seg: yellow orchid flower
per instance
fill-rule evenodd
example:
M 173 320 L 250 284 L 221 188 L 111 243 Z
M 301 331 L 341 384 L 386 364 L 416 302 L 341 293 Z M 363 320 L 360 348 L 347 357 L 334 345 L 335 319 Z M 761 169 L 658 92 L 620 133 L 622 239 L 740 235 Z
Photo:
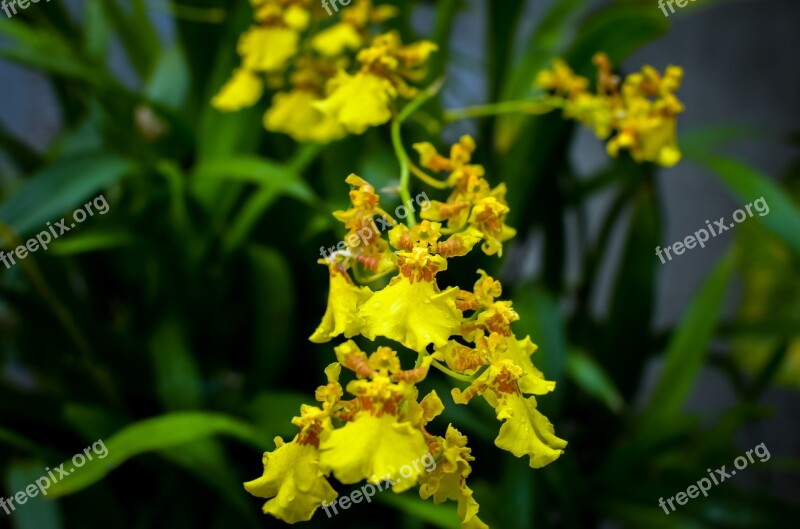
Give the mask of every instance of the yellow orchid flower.
M 252 27 L 241 36 L 237 49 L 243 60 L 243 66 L 252 71 L 274 72 L 281 71 L 286 67 L 289 60 L 298 52 L 299 35 L 296 30 L 290 28 L 268 27 Z
M 471 453 L 471 449 L 467 447 L 467 438 L 449 424 L 445 438 L 438 437 L 437 442 L 437 452 L 441 453 L 436 468 L 430 473 L 422 476 L 420 490 L 420 498 L 425 499 L 433 497 L 434 502 L 438 504 L 448 500 L 454 500 L 458 502 L 458 515 L 462 522 L 462 529 L 489 529 L 489 527 L 478 518 L 479 505 L 473 497 L 473 492 L 466 484 L 466 479 L 471 472 L 470 462 L 475 460 Z
M 389 480 L 395 483 L 393 490 L 401 492 L 414 486 L 420 470 L 408 476 L 401 476 L 401 469 L 411 462 L 420 460 L 429 452 L 422 433 L 407 422 L 398 422 L 395 417 L 388 414 L 378 417 L 364 411 L 352 421 L 334 431 L 331 435 L 321 446 L 321 464 L 324 469 L 329 469 L 340 482 L 350 484 L 365 480 L 374 484 Z
M 455 387 L 452 391 L 453 400 L 459 404 L 466 404 L 476 395 L 481 395 L 495 410 L 498 419 L 504 421 L 495 443 L 498 447 L 506 450 L 518 457 L 529 456 L 529 463 L 532 468 L 539 468 L 557 459 L 562 453 L 567 443 L 555 435 L 553 426 L 536 408 L 535 397 L 524 398 L 517 382 L 523 375 L 523 369 L 507 359 L 493 362 L 464 392 Z
M 368 73 L 359 73 L 352 75 L 341 71 L 329 84 L 330 95 L 325 99 L 314 104 L 316 109 L 334 118 L 350 133 L 361 134 L 369 128 L 386 123 L 391 119 L 391 104 L 397 96 L 397 91 L 390 81 L 382 77 Z
M 280 437 L 275 437 L 276 450 L 263 456 L 264 474 L 259 478 L 244 484 L 245 489 L 254 496 L 270 499 L 264 505 L 263 510 L 264 514 L 270 514 L 287 523 L 293 523 L 310 520 L 316 510 L 323 502 L 331 502 L 338 496 L 319 470 L 319 454 L 317 448 L 311 444 L 304 444 L 294 441 L 285 444 Z
M 332 337 L 342 334 L 348 338 L 356 335 L 362 332 L 363 322 L 363 315 L 359 314 L 360 306 L 373 294 L 368 287 L 355 286 L 346 271 L 342 271 L 336 264 L 329 264 L 330 276 L 330 287 L 327 311 L 323 317 L 322 321 L 310 338 L 311 342 L 320 343 L 328 342 Z
M 281 132 L 289 135 L 297 141 L 309 141 L 325 143 L 344 137 L 346 132 L 339 122 L 316 109 L 313 104 L 317 99 L 316 93 L 305 90 L 294 89 L 288 92 L 279 92 L 273 97 L 272 105 L 266 112 L 264 116 L 264 128 L 274 132 Z
M 432 280 L 413 281 L 404 275 L 399 275 L 384 289 L 375 293 L 360 309 L 364 320 L 362 334 L 373 341 L 377 336 L 384 336 L 394 340 L 415 351 L 424 351 L 428 344 L 444 345 L 461 322 L 461 314 L 455 305 L 457 291 L 454 287 L 441 292 Z
M 446 202 L 433 201 L 431 207 L 420 214 L 424 219 L 444 223 L 450 232 L 459 232 L 468 226 L 469 231 L 464 239 L 466 252 L 451 255 L 463 255 L 470 250 L 478 237 L 483 240 L 482 250 L 488 255 L 502 256 L 502 243 L 513 237 L 517 231 L 505 224 L 505 219 L 509 211 L 505 198 L 506 191 L 505 184 L 500 184 L 492 190 L 484 177 L 484 167 L 469 163 L 475 148 L 475 142 L 469 135 L 461 136 L 460 141 L 452 146 L 449 159 L 441 156 L 429 142 L 418 143 L 413 146 L 420 155 L 420 165 L 436 171 L 449 171 L 448 184 L 454 188 Z
M 351 24 L 342 22 L 321 31 L 312 39 L 311 44 L 314 50 L 321 55 L 331 57 L 336 57 L 341 55 L 348 51 L 353 51 L 359 49 L 363 43 L 361 33 Z
M 411 98 L 416 94 L 416 90 L 409 86 L 405 81 L 419 79 L 423 72 L 420 68 L 437 47 L 432 43 L 424 41 L 403 47 L 397 32 L 390 32 L 374 38 L 370 46 L 361 50 L 356 57 L 362 68 L 356 73 L 352 75 L 342 70 L 328 85 L 328 97 L 316 104 L 316 108 L 336 118 L 348 132 L 360 134 L 370 127 L 380 125 L 389 121 L 392 116 L 392 105 L 397 97 Z
M 212 105 L 222 111 L 235 111 L 254 105 L 263 94 L 264 86 L 282 91 L 270 95 L 272 103 L 262 119 L 266 130 L 287 134 L 299 142 L 311 141 L 325 143 L 337 140 L 349 133 L 361 134 L 370 127 L 386 123 L 393 115 L 395 99 L 413 97 L 417 90 L 408 83 L 420 81 L 424 73 L 424 64 L 437 46 L 427 40 L 403 46 L 397 31 L 371 36 L 371 24 L 379 24 L 396 15 L 399 10 L 394 6 L 374 6 L 371 0 L 354 0 L 353 5 L 331 14 L 309 0 L 251 0 L 255 23 L 240 36 L 237 48 L 241 61 L 240 67 L 212 100 Z M 325 23 L 330 14 L 340 19 L 332 25 Z M 264 74 L 264 84 L 257 74 Z
M 674 166 L 682 158 L 676 139 L 676 116 L 684 110 L 683 104 L 677 99 L 675 92 L 679 89 L 683 73 L 680 67 L 668 66 L 663 76 L 652 66 L 644 66 L 640 72 L 628 75 L 622 82 L 613 74 L 611 64 L 606 54 L 598 53 L 593 59 L 598 69 L 596 94 L 588 91 L 588 79 L 578 76 L 561 60 L 555 60 L 552 69 L 540 73 L 535 82 L 536 87 L 552 91 L 557 105 L 564 109 L 564 117 L 576 120 L 593 129 L 598 138 L 605 139 L 611 137 L 607 144 L 607 151 L 611 157 L 617 157 L 622 150 L 628 150 L 636 162 L 653 162 L 666 167 Z
M 232 76 L 214 97 L 211 104 L 216 108 L 223 111 L 235 111 L 252 106 L 260 99 L 263 92 L 263 80 L 256 74 L 243 68 L 236 69 Z
M 336 496 L 325 479 L 331 474 L 346 485 L 363 481 L 401 493 L 419 484 L 420 497 L 438 502 L 456 500 L 462 529 L 489 529 L 478 516 L 479 506 L 466 482 L 474 459 L 465 437 L 450 424 L 444 438 L 427 431 L 432 420 L 444 411 L 444 403 L 434 391 L 420 400 L 417 385 L 427 377 L 432 367 L 457 378 L 472 380 L 465 390 L 452 390 L 453 401 L 464 405 L 478 394 L 488 401 L 502 423 L 495 444 L 519 457 L 528 455 L 530 467 L 538 468 L 558 458 L 567 444 L 556 436 L 552 425 L 536 408 L 535 395 L 545 395 L 556 388 L 530 360 L 536 348 L 528 336 L 519 341 L 510 327 L 519 318 L 510 301 L 501 300 L 502 284 L 481 270 L 472 291 L 438 286 L 437 275 L 448 268 L 448 259 L 465 255 L 481 240 L 485 254 L 502 253 L 502 243 L 515 234 L 504 222 L 508 211 L 503 184 L 490 188 L 481 166 L 470 162 L 476 146 L 470 136 L 463 136 L 445 159 L 427 142 L 415 145 L 426 168 L 449 172 L 445 184 L 452 188 L 448 200 L 420 210 L 422 221 L 399 224 L 380 207 L 380 197 L 371 183 L 355 174 L 348 175 L 351 207 L 333 213 L 346 229 L 348 239 L 328 249 L 331 255 L 320 261 L 329 267 L 330 287 L 327 311 L 311 340 L 320 344 L 342 334 L 349 338 L 360 334 L 371 341 L 386 337 L 416 354 L 414 366 L 403 370 L 403 358 L 391 347 L 380 346 L 369 356 L 351 339 L 335 347 L 336 361 L 325 369 L 327 384 L 316 388 L 315 397 L 322 407 L 304 405 L 292 422 L 301 429 L 294 441 L 265 456 L 265 475 L 245 486 L 252 493 L 269 499 L 264 511 L 290 522 L 308 519 L 318 507 Z M 361 53 L 360 60 L 376 69 L 369 72 L 401 93 L 405 77 L 431 53 L 425 45 L 402 47 L 389 35 Z M 360 284 L 376 282 L 380 274 L 397 271 L 388 283 L 373 290 Z M 345 392 L 339 382 L 343 367 L 352 373 Z M 295 472 L 302 469 L 315 478 L 301 482 Z M 308 498 L 298 502 L 298 491 L 308 491 Z M 317 83 L 312 68 L 307 85 Z M 376 220 L 389 231 L 377 229 Z
M 404 471 L 410 462 L 421 460 L 429 451 L 419 424 L 409 420 L 413 415 L 409 416 L 410 404 L 416 403 L 417 389 L 407 382 L 408 374 L 401 371 L 400 364 L 395 352 L 385 347 L 380 348 L 368 358 L 351 340 L 335 349 L 340 364 L 352 370 L 359 379 L 348 384 L 347 392 L 357 397 L 358 409 L 350 416 L 345 417 L 348 421 L 344 426 L 333 431 L 320 444 L 320 464 L 324 470 L 332 472 L 339 481 L 346 484 L 355 483 L 365 479 L 374 484 L 387 480 L 394 483 L 393 490 L 401 492 L 415 485 L 420 472 L 419 468 L 409 470 L 408 476 Z M 426 367 L 420 374 L 423 378 L 427 371 Z

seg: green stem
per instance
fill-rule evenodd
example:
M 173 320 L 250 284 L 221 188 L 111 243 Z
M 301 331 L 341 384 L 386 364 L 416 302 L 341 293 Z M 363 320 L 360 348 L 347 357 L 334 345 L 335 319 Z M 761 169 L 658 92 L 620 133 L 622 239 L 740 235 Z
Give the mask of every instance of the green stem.
M 400 165 L 400 176 L 399 193 L 403 204 L 409 204 L 411 200 L 409 188 L 410 173 L 409 166 L 409 159 L 403 147 L 400 130 L 400 124 L 399 117 L 392 122 L 391 132 L 392 144 Z M 413 228 L 416 224 L 415 216 L 412 214 L 406 215 L 406 223 L 409 228 Z
M 422 181 L 432 187 L 439 189 L 447 189 L 451 186 L 445 181 L 440 181 L 428 175 L 411 162 L 409 162 L 410 168 L 412 173 L 416 176 Z
M 449 123 L 465 119 L 497 115 L 503 114 L 516 113 L 532 114 L 536 115 L 548 113 L 559 106 L 554 99 L 550 97 L 539 100 L 506 101 L 502 102 L 474 106 L 457 109 L 445 110 L 443 114 L 445 123 Z
M 399 193 L 403 204 L 407 204 L 411 202 L 409 186 L 410 176 L 410 161 L 402 143 L 401 126 L 406 119 L 439 91 L 444 82 L 444 78 L 440 78 L 419 94 L 416 98 L 406 105 L 393 121 L 391 127 L 391 134 L 392 144 L 400 165 L 400 178 Z M 412 229 L 416 224 L 416 220 L 414 214 L 409 214 L 406 218 L 406 224 Z
M 428 356 L 428 353 L 424 350 L 423 350 L 418 353 L 418 356 L 415 363 L 415 368 L 420 366 L 423 362 L 424 358 Z
M 433 359 L 432 365 L 444 373 L 452 377 L 463 381 L 470 382 L 477 378 L 478 374 L 476 373 L 472 375 L 465 375 L 454 371 L 446 367 L 437 361 Z

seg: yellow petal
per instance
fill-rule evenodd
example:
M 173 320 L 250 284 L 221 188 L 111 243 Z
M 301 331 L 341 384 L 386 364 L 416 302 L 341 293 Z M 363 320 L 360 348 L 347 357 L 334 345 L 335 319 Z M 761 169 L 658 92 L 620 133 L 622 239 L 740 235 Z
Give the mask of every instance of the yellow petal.
M 305 142 L 310 141 L 324 143 L 345 137 L 346 133 L 336 120 L 327 116 L 315 108 L 313 104 L 318 98 L 311 92 L 303 90 L 293 90 L 289 92 L 277 93 L 273 98 L 272 106 L 267 110 L 264 116 L 264 125 L 267 130 L 284 133 L 289 135 L 298 142 Z
M 499 448 L 509 451 L 517 457 L 529 456 L 529 465 L 533 468 L 540 468 L 555 460 L 562 454 L 567 442 L 557 437 L 554 432 L 554 427 L 546 417 L 538 411 L 535 397 L 524 398 L 520 395 L 514 394 L 504 394 L 496 407 L 497 419 L 505 421 L 501 427 L 495 443 Z
M 235 70 L 231 77 L 214 97 L 211 104 L 216 108 L 222 111 L 236 111 L 254 105 L 260 98 L 263 92 L 263 82 L 257 74 L 242 68 Z
M 369 298 L 371 293 L 368 287 L 359 287 L 353 284 L 346 274 L 331 269 L 330 280 L 330 287 L 327 310 L 319 326 L 310 338 L 313 343 L 323 343 L 328 341 L 333 337 L 343 333 L 347 339 L 361 332 L 362 324 L 362 319 L 358 312 L 359 305 Z
M 360 314 L 364 319 L 362 334 L 372 340 L 381 335 L 396 341 L 415 351 L 423 351 L 430 343 L 443 347 L 460 323 L 462 315 L 455 305 L 457 289 L 450 288 L 443 292 L 438 292 L 433 282 L 423 280 L 412 283 L 404 276 L 398 276 L 393 282 L 382 290 L 375 293 L 361 308 Z
M 328 57 L 337 57 L 343 54 L 349 50 L 353 51 L 359 49 L 362 44 L 362 39 L 359 33 L 351 24 L 345 23 L 339 23 L 319 32 L 312 40 L 312 46 L 320 55 Z
M 520 391 L 525 394 L 530 394 L 542 395 L 550 392 L 555 389 L 555 382 L 545 380 L 543 373 L 535 367 L 530 357 L 533 352 L 537 349 L 537 346 L 531 342 L 529 336 L 522 340 L 516 340 L 512 335 L 507 341 L 508 348 L 500 354 L 500 358 L 510 360 L 523 369 L 524 374 L 517 381 Z
M 366 413 L 362 413 L 353 421 L 334 431 L 320 444 L 320 464 L 325 472 L 331 471 L 340 482 L 347 484 L 356 483 L 365 479 L 374 484 L 382 483 L 387 477 L 395 483 L 393 490 L 398 493 L 416 485 L 419 474 L 425 470 L 422 460 L 429 452 L 422 433 L 406 422 L 398 423 L 395 417 L 387 413 L 378 418 Z
M 238 45 L 238 52 L 242 57 L 245 68 L 255 71 L 275 72 L 283 70 L 286 66 L 289 59 L 296 54 L 299 40 L 298 32 L 289 28 L 267 27 L 252 27 L 241 36 Z
M 297 5 L 292 5 L 287 8 L 283 15 L 283 19 L 287 26 L 297 31 L 304 31 L 308 26 L 311 15 L 309 11 Z
M 467 438 L 449 424 L 445 438 L 438 438 L 441 444 L 441 453 L 438 458 L 438 463 L 432 471 L 421 476 L 420 497 L 425 500 L 433 495 L 433 501 L 438 504 L 448 500 L 456 500 L 458 504 L 458 513 L 462 523 L 462 529 L 489 529 L 487 525 L 478 518 L 479 505 L 473 497 L 473 492 L 466 484 L 466 479 L 472 471 L 469 462 L 475 459 L 470 455 L 471 449 L 466 446 Z
M 330 95 L 324 100 L 315 104 L 318 109 L 338 120 L 350 133 L 361 134 L 369 127 L 384 124 L 392 118 L 391 105 L 398 93 L 389 81 L 381 77 L 367 73 L 358 73 L 353 76 L 341 71 L 329 84 Z
M 270 514 L 287 523 L 293 523 L 310 520 L 316 509 L 324 502 L 332 502 L 338 495 L 319 470 L 319 455 L 317 449 L 311 445 L 300 444 L 295 441 L 286 444 L 277 436 L 276 441 L 276 450 L 263 456 L 264 472 L 261 477 L 244 484 L 245 489 L 252 495 L 268 499 L 263 508 L 264 513 Z

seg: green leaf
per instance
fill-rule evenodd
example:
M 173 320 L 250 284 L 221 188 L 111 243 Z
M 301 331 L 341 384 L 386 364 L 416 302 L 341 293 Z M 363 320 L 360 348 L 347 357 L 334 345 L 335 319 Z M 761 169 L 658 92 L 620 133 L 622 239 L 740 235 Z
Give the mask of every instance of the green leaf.
M 38 231 L 47 229 L 46 222 L 56 222 L 67 212 L 83 206 L 85 202 L 97 196 L 101 190 L 119 181 L 124 176 L 132 172 L 134 167 L 133 162 L 117 156 L 101 154 L 93 154 L 60 161 L 46 169 L 20 186 L 0 206 L 0 222 L 7 225 L 19 236 L 26 236 Z M 66 225 L 70 224 L 69 217 Z
M 666 33 L 669 28 L 669 22 L 658 9 L 653 9 L 651 5 L 623 3 L 610 5 L 587 18 L 579 29 L 578 36 L 566 55 L 566 59 L 576 72 L 594 78 L 595 69 L 590 60 L 595 53 L 602 51 L 606 53 L 613 64 L 618 65 L 628 56 L 652 40 Z
M 681 133 L 678 138 L 680 149 L 685 157 L 689 159 L 700 159 L 729 142 L 741 139 L 763 137 L 769 133 L 754 126 L 735 124 L 727 125 L 713 125 L 695 129 Z
M 98 86 L 106 85 L 107 80 L 105 73 L 88 64 L 75 55 L 69 42 L 60 38 L 57 33 L 45 28 L 35 28 L 16 20 L 0 19 L 0 36 L 8 37 L 9 41 L 0 48 L 0 57 L 16 63 L 52 74 L 85 81 Z
M 104 229 L 88 229 L 72 235 L 68 238 L 60 239 L 55 241 L 50 248 L 50 252 L 54 255 L 65 256 L 72 256 L 118 248 L 126 247 L 132 245 L 136 239 L 131 233 L 124 229 Z
M 633 203 L 633 209 L 629 224 L 627 237 L 617 270 L 611 300 L 608 322 L 604 329 L 602 340 L 598 346 L 598 358 L 608 371 L 625 398 L 631 400 L 637 388 L 649 353 L 647 346 L 649 340 L 656 293 L 656 267 L 661 266 L 653 251 L 660 242 L 659 209 L 650 175 L 642 175 L 645 181 L 641 182 Z
M 733 267 L 733 256 L 729 253 L 720 261 L 693 300 L 668 346 L 663 367 L 648 404 L 642 413 L 643 424 L 641 429 L 646 429 L 654 423 L 665 422 L 679 413 L 706 358 L 721 313 Z
M 81 437 L 84 441 L 91 442 L 103 437 L 110 435 L 115 431 L 124 428 L 129 421 L 125 416 L 113 413 L 107 409 L 100 406 L 69 402 L 64 405 L 62 413 L 65 422 L 71 426 Z
M 211 198 L 209 191 L 216 189 L 215 183 L 220 180 L 253 183 L 259 185 L 260 189 L 253 193 L 242 207 L 230 227 L 224 244 L 226 251 L 230 251 L 244 243 L 252 230 L 263 215 L 275 201 L 283 195 L 290 196 L 307 203 L 314 203 L 317 199 L 314 192 L 297 172 L 287 167 L 257 156 L 249 156 L 245 155 L 226 159 L 216 159 L 200 164 L 196 170 L 192 179 L 194 193 L 202 197 Z
M 149 80 L 145 89 L 146 94 L 150 100 L 160 103 L 172 109 L 181 109 L 186 99 L 190 86 L 189 70 L 184 51 L 176 44 L 164 52 L 159 58 L 152 75 Z
M 436 527 L 443 529 L 461 529 L 461 523 L 459 520 L 455 506 L 446 504 L 440 505 L 436 505 L 430 500 L 426 501 L 414 496 L 410 493 L 406 494 L 396 494 L 384 491 L 375 496 L 377 500 L 398 510 L 407 513 L 416 518 L 424 521 Z
M 162 457 L 182 467 L 188 472 L 197 476 L 232 506 L 243 516 L 251 521 L 255 525 L 257 521 L 256 513 L 242 492 L 242 485 L 240 480 L 232 470 L 232 465 L 227 459 L 220 443 L 216 439 L 205 438 L 177 447 L 161 450 Z
M 30 488 L 31 494 L 27 494 L 23 504 L 14 500 L 11 514 L 15 529 L 59 529 L 63 527 L 61 514 L 59 506 L 56 502 L 50 501 L 44 496 L 36 485 L 36 480 L 47 476 L 46 465 L 39 461 L 19 462 L 12 463 L 8 473 L 7 488 L 11 497 Z M 45 482 L 41 480 L 42 486 L 45 486 Z
M 506 0 L 501 2 L 489 2 L 485 7 L 487 14 L 488 46 L 488 69 L 486 77 L 489 83 L 489 94 L 493 100 L 499 93 L 503 72 L 506 72 L 511 61 L 515 38 L 521 21 L 521 17 L 525 4 L 525 0 Z
M 255 153 L 260 139 L 264 136 L 262 120 L 264 105 L 236 112 L 222 112 L 211 105 L 211 100 L 227 80 L 240 61 L 235 49 L 237 40 L 242 31 L 252 23 L 252 9 L 248 2 L 235 2 L 226 9 L 227 18 L 222 28 L 183 21 L 178 23 L 180 39 L 183 43 L 183 49 L 187 50 L 191 76 L 199 93 L 199 114 L 197 127 L 197 149 L 199 161 L 203 162 L 218 158 L 227 158 L 237 154 Z
M 525 49 L 508 76 L 501 92 L 501 99 L 511 101 L 533 97 L 535 92 L 533 82 L 538 72 L 547 66 L 547 62 L 562 51 L 567 44 L 575 19 L 589 1 L 586 0 L 563 0 L 552 4 L 530 36 Z M 498 135 L 506 139 L 498 140 L 507 143 L 517 135 L 525 117 L 521 115 L 509 115 L 501 117 L 498 121 Z
M 177 318 L 173 316 L 166 316 L 153 334 L 150 344 L 150 349 L 155 370 L 156 390 L 165 406 L 169 410 L 195 409 L 202 407 L 202 380 L 199 368 L 192 354 L 191 345 L 184 329 Z
M 84 38 L 85 39 L 84 46 L 88 55 L 100 64 L 105 64 L 110 44 L 110 40 L 112 32 L 106 12 L 105 7 L 106 2 L 86 2 L 85 9 Z
M 249 415 L 259 432 L 271 439 L 275 436 L 288 437 L 293 436 L 298 429 L 290 422 L 293 417 L 299 415 L 301 405 L 313 403 L 313 396 L 297 393 L 260 392 L 253 400 L 249 409 Z
M 764 214 L 753 212 L 753 217 L 781 238 L 800 257 L 800 211 L 787 193 L 774 183 L 765 175 L 756 169 L 736 160 L 719 157 L 707 157 L 698 160 L 715 172 L 722 182 L 738 196 L 743 202 L 742 211 L 745 204 L 750 204 L 762 197 L 767 204 L 769 209 L 768 213 Z
M 556 381 L 557 384 L 562 384 L 566 370 L 567 356 L 567 342 L 564 322 L 556 299 L 542 288 L 531 284 L 516 288 L 513 296 L 514 307 L 521 319 L 513 325 L 518 336 L 530 335 L 531 339 L 539 348 L 532 356 L 533 363 L 544 373 L 546 379 Z M 540 407 L 543 413 L 547 414 L 563 401 L 564 393 L 557 391 L 540 400 Z
M 293 197 L 304 202 L 311 203 L 318 200 L 312 188 L 304 181 L 300 175 L 286 167 L 261 157 L 244 155 L 223 159 L 218 159 L 200 164 L 195 170 L 192 181 L 200 185 L 207 181 L 214 181 L 219 180 L 252 183 Z
M 0 427 L 0 443 L 25 451 L 32 454 L 36 454 L 41 452 L 41 448 L 35 443 L 29 440 L 15 432 L 2 427 Z
M 587 394 L 600 400 L 614 413 L 623 412 L 624 402 L 613 381 L 598 363 L 583 352 L 575 350 L 570 352 L 567 358 L 567 374 L 576 385 Z
M 215 413 L 187 412 L 164 415 L 144 420 L 130 425 L 104 441 L 108 454 L 102 459 L 96 457 L 56 483 L 50 488 L 49 497 L 59 497 L 75 493 L 99 481 L 115 468 L 131 458 L 141 454 L 176 447 L 187 443 L 217 435 L 229 436 L 261 449 L 266 445 L 267 441 L 249 425 L 229 416 Z M 64 467 L 70 470 L 72 464 L 72 460 L 67 460 Z
M 131 64 L 141 78 L 147 78 L 160 53 L 160 44 L 158 36 L 152 24 L 148 10 L 144 0 L 129 0 L 123 3 L 127 4 L 125 9 L 119 7 L 118 0 L 109 0 L 104 3 L 107 9 L 108 17 L 112 24 L 119 39 L 123 45 Z
M 254 309 L 252 327 L 254 334 L 254 348 L 255 354 L 253 375 L 260 385 L 267 384 L 276 380 L 282 370 L 283 363 L 289 353 L 293 333 L 295 308 L 294 283 L 291 271 L 284 257 L 276 250 L 256 245 L 250 245 L 248 253 L 251 266 L 253 303 Z

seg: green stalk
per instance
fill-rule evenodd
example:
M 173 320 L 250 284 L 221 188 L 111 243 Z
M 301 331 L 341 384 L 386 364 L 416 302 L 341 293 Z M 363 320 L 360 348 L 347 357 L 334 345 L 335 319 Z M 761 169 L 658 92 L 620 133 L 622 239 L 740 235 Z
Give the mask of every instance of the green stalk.
M 391 127 L 391 134 L 392 144 L 400 166 L 400 178 L 399 193 L 403 204 L 407 204 L 411 202 L 409 186 L 410 176 L 410 161 L 402 143 L 401 128 L 402 123 L 428 100 L 439 92 L 444 82 L 444 78 L 440 78 L 419 94 L 416 98 L 406 105 L 393 121 Z M 416 224 L 416 220 L 414 214 L 409 214 L 406 218 L 406 222 L 409 228 L 413 228 Z

